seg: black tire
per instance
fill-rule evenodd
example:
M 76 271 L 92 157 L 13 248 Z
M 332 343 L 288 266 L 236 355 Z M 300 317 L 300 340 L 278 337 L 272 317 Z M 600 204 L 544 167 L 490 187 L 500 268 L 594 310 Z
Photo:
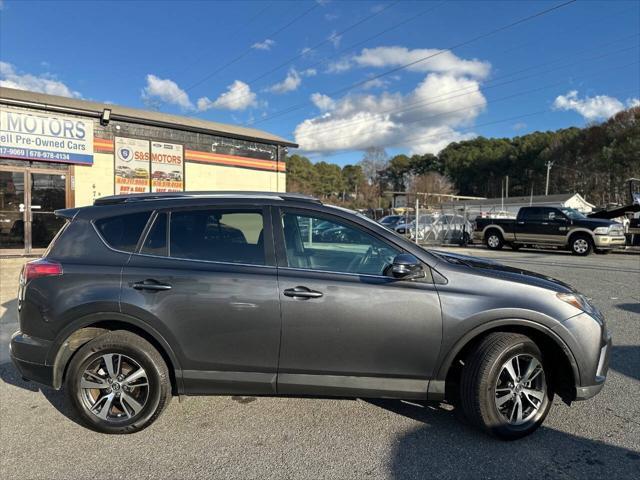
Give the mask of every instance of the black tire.
M 553 392 L 546 384 L 545 363 L 539 347 L 527 336 L 513 333 L 497 332 L 486 335 L 467 357 L 462 372 L 460 386 L 460 402 L 465 415 L 469 422 L 493 435 L 506 440 L 514 440 L 531 434 L 542 424 L 548 413 L 553 399 Z M 505 367 L 507 361 L 512 362 L 515 357 L 526 370 L 526 359 L 535 359 L 542 369 L 531 382 L 539 382 L 541 393 L 536 390 L 537 394 L 543 397 L 537 407 L 529 399 L 531 390 L 538 387 L 532 384 L 527 388 L 519 387 L 520 381 L 516 382 L 513 387 L 499 389 L 503 395 L 502 390 L 510 390 L 506 394 L 510 399 L 498 408 L 498 404 L 498 385 L 505 388 L 504 379 L 510 377 Z M 520 424 L 512 423 L 504 414 L 510 414 L 516 421 L 519 407 L 520 416 L 526 415 Z M 513 395 L 520 396 L 520 406 L 516 407 Z
M 584 256 L 590 255 L 594 248 L 593 242 L 590 236 L 585 234 L 576 234 L 570 238 L 570 242 L 569 247 L 573 255 Z
M 494 250 L 501 250 L 504 245 L 504 241 L 501 234 L 498 230 L 489 230 L 485 235 L 485 244 L 489 249 Z
M 103 433 L 116 434 L 126 434 L 142 430 L 153 423 L 171 400 L 171 387 L 168 369 L 160 353 L 146 340 L 130 332 L 121 330 L 106 333 L 95 338 L 83 346 L 76 352 L 68 366 L 65 382 L 65 391 L 70 402 L 82 423 L 89 428 Z M 142 367 L 145 377 L 127 384 L 126 377 L 136 371 Z M 105 358 L 112 359 L 111 368 L 123 378 L 115 378 L 107 372 Z M 98 388 L 81 388 L 82 377 L 86 381 L 105 386 Z M 110 400 L 111 396 L 111 404 L 104 414 L 105 406 Z M 90 408 L 92 403 L 98 413 L 93 413 Z M 98 414 L 103 414 L 108 418 L 99 418 Z M 113 354 L 113 358 L 103 356 Z

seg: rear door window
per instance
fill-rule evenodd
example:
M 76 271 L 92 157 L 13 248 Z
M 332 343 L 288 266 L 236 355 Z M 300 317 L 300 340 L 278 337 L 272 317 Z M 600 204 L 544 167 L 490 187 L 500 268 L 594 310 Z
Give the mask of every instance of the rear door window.
M 114 249 L 129 252 L 133 252 L 137 245 L 141 235 L 149 219 L 151 211 L 121 215 L 100 219 L 95 221 L 95 225 L 101 236 L 110 247 Z
M 521 220 L 532 222 L 530 221 L 542 221 L 541 208 L 533 208 L 527 208 L 521 211 Z
M 195 260 L 258 265 L 265 265 L 264 232 L 264 221 L 261 209 L 199 209 L 197 210 L 182 210 L 172 212 L 170 218 L 170 236 L 169 255 L 175 258 Z
M 141 253 L 151 255 L 164 256 L 168 256 L 167 233 L 167 221 L 168 213 L 162 212 L 157 215 L 151 228 L 144 242 Z

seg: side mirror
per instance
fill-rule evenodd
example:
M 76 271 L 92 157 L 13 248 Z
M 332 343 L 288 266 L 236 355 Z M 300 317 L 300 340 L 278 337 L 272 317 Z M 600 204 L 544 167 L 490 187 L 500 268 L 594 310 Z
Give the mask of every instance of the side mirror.
M 408 254 L 399 254 L 394 259 L 391 270 L 392 276 L 397 279 L 408 280 L 423 278 L 425 275 L 423 268 L 419 260 L 414 255 Z

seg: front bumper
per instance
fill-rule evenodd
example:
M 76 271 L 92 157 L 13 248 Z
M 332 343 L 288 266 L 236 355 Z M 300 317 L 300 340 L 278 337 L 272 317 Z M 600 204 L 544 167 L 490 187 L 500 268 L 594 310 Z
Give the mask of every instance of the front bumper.
M 575 382 L 575 400 L 586 400 L 598 394 L 602 389 L 606 380 L 612 343 L 612 337 L 608 331 L 603 317 L 597 315 L 593 316 L 584 312 L 566 320 L 553 330 L 562 337 L 572 353 L 577 367 Z
M 13 334 L 10 343 L 10 356 L 12 361 L 23 378 L 49 386 L 53 386 L 53 365 L 47 365 L 46 359 L 50 349 L 51 345 L 50 341 L 34 338 L 19 331 Z
M 598 248 L 609 248 L 624 247 L 626 243 L 626 237 L 623 235 L 618 236 L 602 235 L 595 235 L 594 245 Z

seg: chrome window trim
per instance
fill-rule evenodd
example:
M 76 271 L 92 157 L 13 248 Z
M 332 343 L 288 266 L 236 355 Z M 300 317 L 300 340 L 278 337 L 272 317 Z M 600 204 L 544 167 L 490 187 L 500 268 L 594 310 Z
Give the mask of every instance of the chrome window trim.
M 304 272 L 323 273 L 338 275 L 353 277 L 363 277 L 383 279 L 402 281 L 390 276 L 381 275 L 365 274 L 342 272 L 323 270 L 311 269 L 292 267 L 278 267 L 279 270 L 284 270 Z

